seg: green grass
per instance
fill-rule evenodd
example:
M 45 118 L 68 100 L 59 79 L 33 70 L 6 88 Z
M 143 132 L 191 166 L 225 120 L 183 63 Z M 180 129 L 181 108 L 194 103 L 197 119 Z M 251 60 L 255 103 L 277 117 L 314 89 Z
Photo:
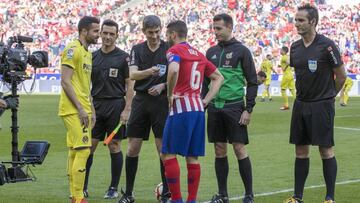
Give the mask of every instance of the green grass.
M 67 149 L 65 145 L 65 129 L 61 120 L 57 115 L 58 96 L 37 95 L 35 96 L 21 96 L 20 100 L 19 121 L 19 142 L 20 150 L 26 140 L 47 140 L 51 143 L 51 147 L 43 165 L 38 166 L 33 169 L 38 179 L 36 182 L 25 182 L 0 186 L 0 203 L 15 202 L 23 203 L 34 202 L 68 202 L 68 189 L 66 171 L 66 163 Z M 254 190 L 256 194 L 293 188 L 293 180 L 294 146 L 288 143 L 291 111 L 282 111 L 278 110 L 281 104 L 281 98 L 275 97 L 275 102 L 258 103 L 254 111 L 249 129 L 250 143 L 247 148 L 250 155 L 253 167 Z M 335 129 L 336 153 L 338 164 L 338 171 L 337 182 L 360 179 L 360 153 L 359 146 L 360 140 L 359 131 Z M 155 150 L 154 139 L 144 143 L 141 151 L 138 171 L 135 184 L 135 194 L 137 202 L 143 203 L 148 202 L 156 202 L 153 192 L 156 185 L 160 182 L 159 163 Z M 89 189 L 90 195 L 89 202 L 116 202 L 114 201 L 101 199 L 110 181 L 110 158 L 106 147 L 99 146 L 96 152 L 90 178 Z M 213 161 L 214 163 L 213 146 L 208 144 L 206 148 L 206 157 L 200 158 L 202 173 L 198 197 L 199 201 L 208 201 L 217 189 Z M 337 103 L 336 116 L 335 125 L 339 127 L 359 128 L 360 98 L 350 98 L 349 106 L 341 109 Z M 9 128 L 11 124 L 10 110 L 1 117 L 2 130 L 0 132 L 0 160 L 5 161 L 11 159 L 11 133 Z M 229 147 L 229 154 L 230 168 L 228 184 L 229 196 L 234 197 L 242 195 L 244 191 L 233 150 Z M 336 200 L 340 203 L 349 203 L 356 202 L 360 197 L 360 182 L 342 185 L 338 185 L 336 189 Z M 312 147 L 310 173 L 305 186 L 320 185 L 324 184 L 322 173 L 322 166 L 317 147 Z M 322 202 L 325 194 L 325 187 L 311 189 L 305 189 L 304 200 L 309 203 Z M 290 192 L 256 198 L 256 203 L 280 202 L 291 194 Z M 181 176 L 183 196 L 186 196 L 186 170 L 183 158 L 179 158 L 181 165 Z M 124 167 L 120 182 L 120 188 L 125 186 Z M 126 140 L 121 147 L 126 151 Z M 241 200 L 235 200 L 232 202 L 241 202 Z

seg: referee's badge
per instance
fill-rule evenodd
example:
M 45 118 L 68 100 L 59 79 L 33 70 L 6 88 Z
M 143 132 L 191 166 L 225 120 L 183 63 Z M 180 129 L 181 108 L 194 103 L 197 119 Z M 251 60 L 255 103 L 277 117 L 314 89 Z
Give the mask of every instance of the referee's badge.
M 166 65 L 161 64 L 157 64 L 158 69 L 159 67 L 159 72 L 160 74 L 159 75 L 160 77 L 164 75 L 166 72 Z
M 317 69 L 317 61 L 315 60 L 308 60 L 308 67 L 310 71 L 310 72 L 314 73 Z
M 118 69 L 112 68 L 110 68 L 109 75 L 109 77 L 117 77 L 118 75 Z

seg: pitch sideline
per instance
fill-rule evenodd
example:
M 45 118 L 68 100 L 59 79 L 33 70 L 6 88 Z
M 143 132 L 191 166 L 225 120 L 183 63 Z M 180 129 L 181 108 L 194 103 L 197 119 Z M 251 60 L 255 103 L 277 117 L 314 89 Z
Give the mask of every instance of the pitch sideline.
M 264 196 L 269 196 L 282 193 L 292 192 L 293 190 L 293 188 L 288 188 L 290 189 L 285 189 L 272 192 L 268 192 L 256 194 L 253 196 L 257 197 Z M 360 179 L 353 179 L 355 180 L 350 180 L 338 182 L 337 181 L 336 185 L 343 185 L 352 183 L 356 183 L 360 182 Z M 314 185 L 305 187 L 305 189 L 310 189 L 323 187 L 327 186 L 324 184 L 320 184 L 322 185 Z M 238 200 L 242 199 L 242 196 L 236 196 L 238 197 L 232 197 L 228 199 L 230 200 Z M 207 202 L 201 202 L 204 203 L 210 203 L 210 201 L 205 201 Z

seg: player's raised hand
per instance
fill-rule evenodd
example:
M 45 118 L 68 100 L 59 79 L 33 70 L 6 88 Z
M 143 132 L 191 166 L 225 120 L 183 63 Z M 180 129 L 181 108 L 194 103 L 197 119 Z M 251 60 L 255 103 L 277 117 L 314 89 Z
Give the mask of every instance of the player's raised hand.
M 251 119 L 251 115 L 248 111 L 244 110 L 242 114 L 239 122 L 240 125 L 249 125 Z

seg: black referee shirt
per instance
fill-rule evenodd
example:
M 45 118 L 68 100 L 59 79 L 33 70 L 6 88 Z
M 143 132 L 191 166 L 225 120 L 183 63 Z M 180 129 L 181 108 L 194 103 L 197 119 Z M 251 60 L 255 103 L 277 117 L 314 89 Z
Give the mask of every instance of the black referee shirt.
M 136 45 L 132 48 L 131 53 L 130 62 L 129 66 L 137 66 L 139 71 L 142 71 L 150 68 L 156 66 L 160 68 L 160 76 L 153 76 L 146 78 L 142 80 L 135 80 L 134 90 L 138 92 L 147 93 L 148 89 L 155 85 L 166 82 L 167 72 L 168 72 L 167 67 L 168 66 L 166 56 L 166 52 L 169 47 L 166 42 L 162 41 L 158 49 L 154 52 L 151 51 L 148 46 L 146 41 Z
M 100 49 L 94 52 L 93 53 L 93 66 L 91 78 L 92 82 L 92 87 L 91 94 L 94 99 L 115 98 L 123 98 L 126 93 L 125 83 L 125 79 L 129 78 L 129 72 L 128 63 L 130 60 L 129 56 L 127 53 L 116 47 L 114 50 L 108 53 L 105 53 Z
M 338 49 L 334 42 L 328 38 L 320 34 L 316 34 L 316 37 L 310 46 L 306 47 L 301 39 L 293 43 L 290 50 L 290 66 L 295 67 L 297 99 L 301 101 L 308 102 L 324 100 L 336 97 L 336 90 L 333 69 L 340 67 L 343 63 Z

